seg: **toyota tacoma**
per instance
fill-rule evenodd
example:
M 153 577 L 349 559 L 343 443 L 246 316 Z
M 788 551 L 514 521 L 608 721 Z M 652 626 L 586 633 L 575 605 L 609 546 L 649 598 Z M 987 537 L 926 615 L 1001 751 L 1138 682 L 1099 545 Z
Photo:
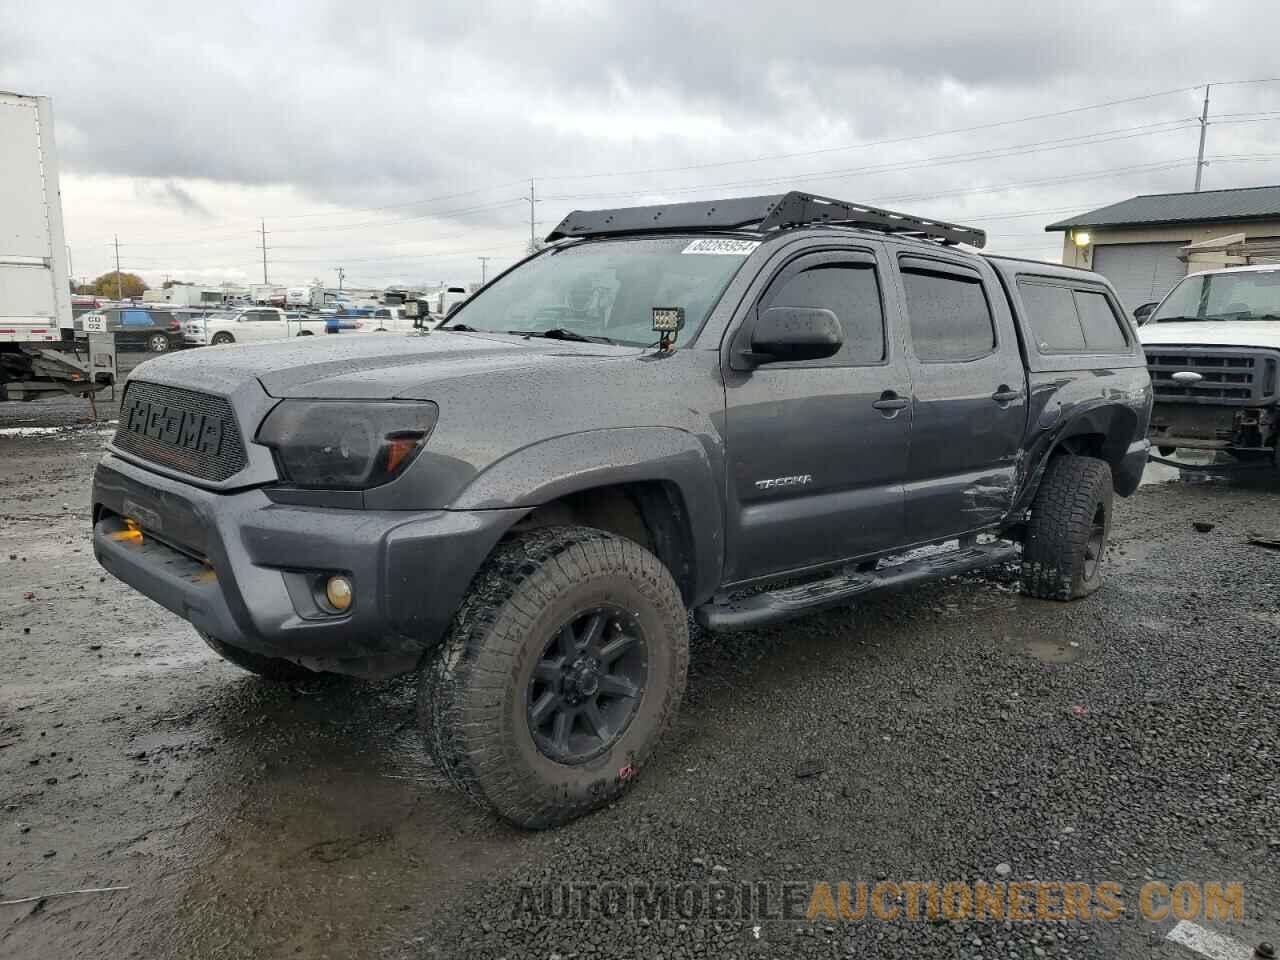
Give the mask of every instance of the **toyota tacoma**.
M 855 600 L 869 592 L 1017 561 L 1027 594 L 1065 602 L 1099 588 L 1114 498 L 1134 493 L 1147 458 L 1151 387 L 1137 335 L 1107 280 L 1084 270 L 981 254 L 982 230 L 792 192 L 787 195 L 572 213 L 547 237 L 551 245 L 498 276 L 428 336 L 337 337 L 157 358 L 126 385 L 118 429 L 93 478 L 93 543 L 99 562 L 115 576 L 187 620 L 223 658 L 264 677 L 286 679 L 322 672 L 378 677 L 420 671 L 420 721 L 431 756 L 457 787 L 510 822 L 534 828 L 561 823 L 618 797 L 642 768 L 678 710 L 687 676 L 690 613 L 706 630 L 750 629 Z

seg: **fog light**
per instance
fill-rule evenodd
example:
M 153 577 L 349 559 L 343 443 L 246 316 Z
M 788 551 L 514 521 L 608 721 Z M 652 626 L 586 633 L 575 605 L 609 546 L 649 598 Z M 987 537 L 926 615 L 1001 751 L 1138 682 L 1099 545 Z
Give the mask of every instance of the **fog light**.
M 351 605 L 353 598 L 353 588 L 350 580 L 344 576 L 333 576 L 327 580 L 325 590 L 326 599 L 333 608 L 340 612 L 345 612 Z

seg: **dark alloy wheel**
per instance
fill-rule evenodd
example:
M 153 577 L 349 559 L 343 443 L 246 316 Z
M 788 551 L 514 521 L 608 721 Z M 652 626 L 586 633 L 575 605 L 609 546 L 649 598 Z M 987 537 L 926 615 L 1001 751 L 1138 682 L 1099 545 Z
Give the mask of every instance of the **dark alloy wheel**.
M 436 766 L 468 797 L 512 823 L 529 828 L 545 828 L 566 822 L 617 799 L 632 785 L 677 713 L 686 681 L 688 658 L 688 618 L 678 586 L 658 557 L 635 541 L 586 526 L 547 526 L 515 534 L 499 544 L 474 579 L 448 634 L 422 672 L 418 703 L 425 740 Z
M 1107 509 L 1100 503 L 1094 513 L 1085 547 L 1083 568 L 1084 580 L 1089 583 L 1096 580 L 1105 549 L 1108 532 L 1107 517 Z
M 531 734 L 541 754 L 566 765 L 584 762 L 609 749 L 621 737 L 634 716 L 643 695 L 647 664 L 647 647 L 641 626 L 633 615 L 615 606 L 597 607 L 573 618 L 550 639 L 535 667 L 529 685 L 527 715 Z

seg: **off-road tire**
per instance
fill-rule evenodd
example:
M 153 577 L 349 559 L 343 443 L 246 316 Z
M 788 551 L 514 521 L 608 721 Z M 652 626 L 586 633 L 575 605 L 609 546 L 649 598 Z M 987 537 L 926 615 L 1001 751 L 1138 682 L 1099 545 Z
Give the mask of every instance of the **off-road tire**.
M 1053 458 L 1047 466 L 1032 506 L 1023 546 L 1022 567 L 1022 586 L 1025 593 L 1038 598 L 1065 601 L 1087 596 L 1099 588 L 1103 580 L 1103 561 L 1112 519 L 1113 488 L 1110 468 L 1104 461 L 1085 456 L 1064 455 Z
M 443 644 L 423 670 L 419 691 L 419 717 L 431 758 L 455 786 L 475 802 L 517 826 L 539 829 L 565 823 L 618 798 L 628 787 L 674 719 L 685 689 L 688 661 L 687 616 L 679 590 L 667 568 L 652 554 L 633 541 L 588 527 L 556 525 L 520 534 L 502 543 L 477 574 Z M 529 681 L 549 639 L 580 613 L 602 603 L 632 612 L 645 640 L 645 677 L 638 705 L 617 740 L 596 757 L 570 765 L 549 758 L 535 744 L 528 717 Z
M 221 657 L 231 663 L 266 680 L 276 682 L 294 682 L 314 680 L 324 676 L 285 659 L 269 657 L 229 645 L 202 631 L 197 631 L 211 649 Z
M 153 334 L 148 338 L 147 345 L 148 351 L 154 353 L 164 353 L 169 351 L 172 346 L 170 339 L 165 334 Z
M 228 332 L 223 331 L 214 334 L 210 341 L 212 345 L 221 345 L 233 343 L 235 342 L 234 336 Z

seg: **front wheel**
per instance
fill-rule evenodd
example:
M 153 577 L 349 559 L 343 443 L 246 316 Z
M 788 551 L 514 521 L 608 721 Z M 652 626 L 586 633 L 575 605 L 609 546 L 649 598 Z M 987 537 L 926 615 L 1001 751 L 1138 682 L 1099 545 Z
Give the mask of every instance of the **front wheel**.
M 153 334 L 148 339 L 147 344 L 149 352 L 158 353 L 163 353 L 168 351 L 171 347 L 171 343 L 168 337 L 163 334 Z
M 228 332 L 218 332 L 212 337 L 211 342 L 212 345 L 226 345 L 234 342 L 234 336 Z
M 1024 593 L 1040 598 L 1066 601 L 1086 596 L 1101 587 L 1103 561 L 1112 519 L 1113 488 L 1110 468 L 1105 462 L 1086 456 L 1062 455 L 1053 458 L 1047 466 L 1032 506 L 1023 547 L 1022 580 Z
M 567 822 L 622 795 L 672 722 L 684 692 L 688 661 L 687 617 L 680 592 L 668 571 L 655 556 L 632 541 L 587 527 L 550 527 L 522 534 L 502 543 L 477 576 L 433 662 L 425 668 L 420 685 L 419 712 L 429 752 L 451 781 L 474 801 L 520 827 L 543 828 Z
M 313 336 L 313 332 L 308 330 L 302 330 L 296 335 L 299 337 L 309 336 Z

